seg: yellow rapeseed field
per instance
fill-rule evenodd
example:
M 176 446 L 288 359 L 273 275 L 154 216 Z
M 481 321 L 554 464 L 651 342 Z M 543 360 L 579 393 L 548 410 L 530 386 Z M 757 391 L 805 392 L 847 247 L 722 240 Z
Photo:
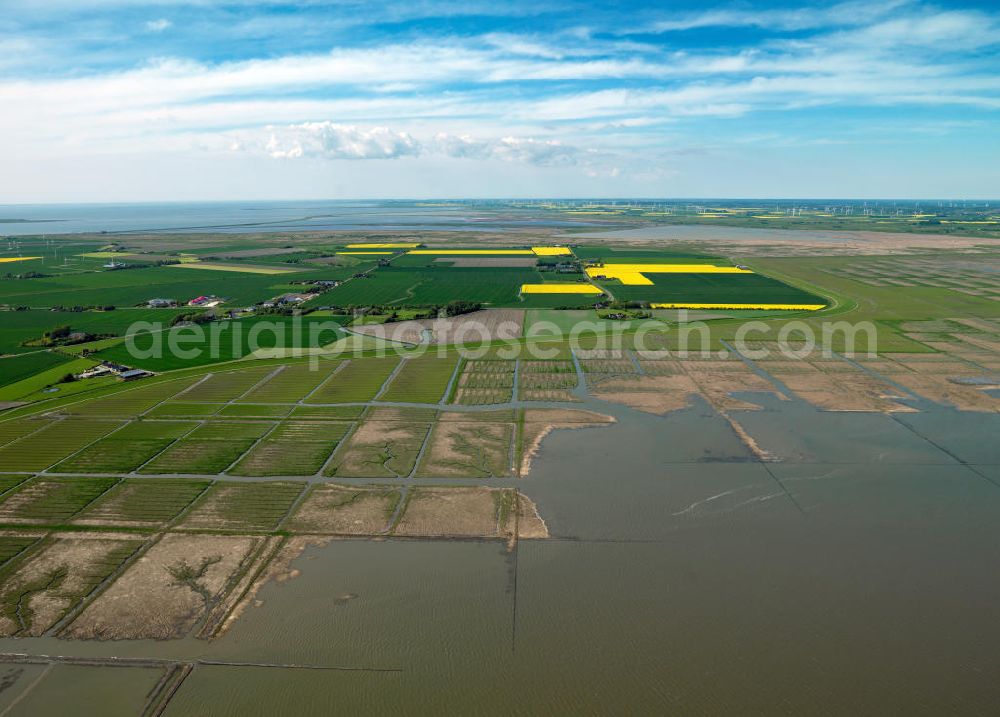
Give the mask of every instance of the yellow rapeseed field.
M 570 249 L 566 247 L 546 247 L 532 247 L 532 251 L 535 255 L 542 256 L 558 256 L 571 255 Z
M 389 251 L 338 251 L 335 255 L 392 255 L 393 252 Z
M 717 266 L 706 264 L 607 264 L 600 267 L 587 267 L 586 272 L 592 278 L 603 276 L 610 279 L 618 279 L 623 285 L 650 285 L 654 283 L 643 274 L 653 273 L 753 273 L 752 271 L 732 266 Z
M 651 303 L 649 308 L 656 309 L 735 309 L 772 310 L 799 310 L 812 311 L 825 308 L 825 304 L 759 304 L 727 303 L 685 303 Z
M 0 258 L 0 263 L 8 263 L 31 260 L 40 259 L 43 257 L 33 256 L 27 257 L 6 257 Z
M 591 284 L 575 283 L 546 283 L 544 284 L 522 284 L 521 289 L 521 294 L 599 294 L 603 293 L 599 288 Z

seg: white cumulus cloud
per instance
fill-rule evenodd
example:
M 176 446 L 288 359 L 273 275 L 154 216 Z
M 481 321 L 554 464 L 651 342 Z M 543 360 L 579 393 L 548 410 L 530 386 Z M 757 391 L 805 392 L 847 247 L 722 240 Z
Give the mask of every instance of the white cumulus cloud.
M 385 127 L 374 127 L 367 129 L 324 121 L 320 122 L 309 122 L 281 127 L 270 126 L 266 128 L 268 136 L 263 148 L 266 153 L 273 158 L 288 159 L 308 157 L 357 160 L 366 159 L 392 159 L 420 154 L 421 146 L 409 133 L 393 131 Z
M 523 163 L 540 166 L 572 165 L 578 162 L 581 152 L 578 148 L 565 144 L 558 140 L 546 140 L 512 136 L 493 139 L 479 139 L 466 135 L 456 135 L 445 133 L 438 133 L 434 139 L 433 146 L 437 151 L 454 158 L 491 159 Z

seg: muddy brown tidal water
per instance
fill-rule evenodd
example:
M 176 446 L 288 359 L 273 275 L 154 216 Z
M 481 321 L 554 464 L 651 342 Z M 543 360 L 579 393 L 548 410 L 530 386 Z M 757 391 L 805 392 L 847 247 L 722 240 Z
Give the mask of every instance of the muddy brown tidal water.
M 538 506 L 554 538 L 520 542 L 512 553 L 498 541 L 343 540 L 307 549 L 294 563 L 299 577 L 266 585 L 230 631 L 216 641 L 84 642 L 44 638 L 0 641 L 3 652 L 197 661 L 168 704 L 166 715 L 340 714 L 344 713 L 575 714 L 995 714 L 1000 698 L 1000 481 L 997 416 L 934 410 L 900 416 L 818 411 L 801 402 L 753 398 L 764 410 L 732 414 L 777 461 L 761 464 L 706 403 L 661 418 L 590 400 L 578 406 L 613 414 L 619 421 L 612 427 L 558 432 L 547 438 L 522 489 Z M 76 667 L 93 673 L 95 683 L 74 688 L 116 694 L 115 703 L 75 697 L 74 714 L 138 713 L 151 678 L 139 667 Z M 16 702 L 17 685 L 0 693 L 2 714 L 58 714 L 58 703 Z M 55 678 L 32 664 L 17 681 Z

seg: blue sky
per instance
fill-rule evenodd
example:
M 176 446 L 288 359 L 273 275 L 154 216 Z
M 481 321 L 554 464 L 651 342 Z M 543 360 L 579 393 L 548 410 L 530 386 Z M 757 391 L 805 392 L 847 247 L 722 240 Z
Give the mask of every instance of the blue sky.
M 843 197 L 1000 198 L 1000 12 L 995 3 L 933 3 L 892 0 L 814 4 L 740 2 L 704 3 L 499 2 L 423 0 L 399 3 L 172 0 L 0 0 L 0 132 L 3 139 L 0 204 L 24 202 L 413 197 L 615 196 L 666 197 Z

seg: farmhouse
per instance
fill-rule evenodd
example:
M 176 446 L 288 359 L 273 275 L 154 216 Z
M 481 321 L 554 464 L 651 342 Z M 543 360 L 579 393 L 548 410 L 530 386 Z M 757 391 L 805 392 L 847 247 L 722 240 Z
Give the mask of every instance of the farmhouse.
M 77 379 L 88 379 L 110 374 L 113 372 L 108 366 L 101 364 L 85 371 L 77 375 Z
M 172 299 L 158 298 L 155 298 L 148 300 L 147 305 L 151 308 L 166 308 L 176 306 L 177 304 L 176 300 Z
M 213 295 L 201 295 L 187 302 L 187 306 L 192 306 L 206 308 L 213 308 L 222 304 L 225 300 Z

